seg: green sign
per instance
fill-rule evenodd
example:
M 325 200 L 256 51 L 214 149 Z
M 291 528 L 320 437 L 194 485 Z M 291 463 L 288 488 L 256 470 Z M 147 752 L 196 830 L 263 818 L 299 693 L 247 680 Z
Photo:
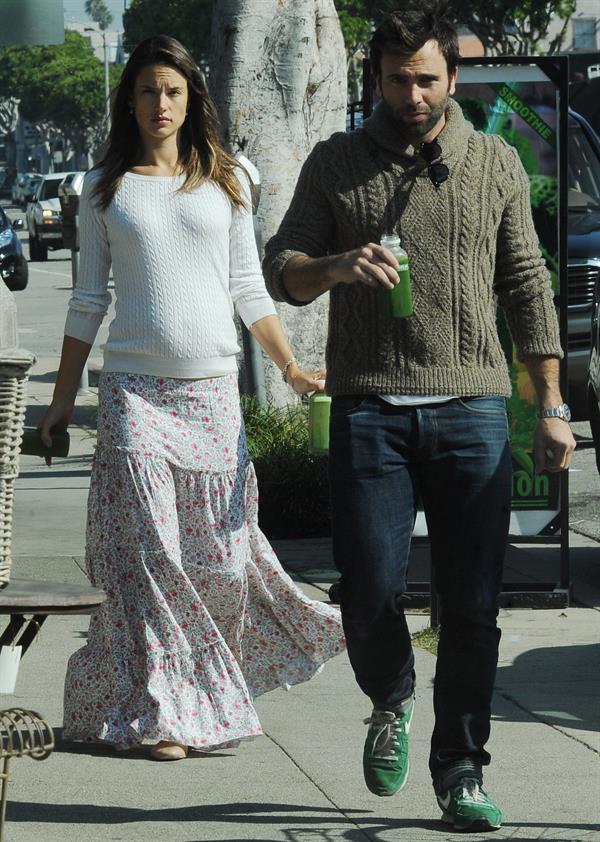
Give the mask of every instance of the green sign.
M 539 116 L 533 108 L 526 104 L 510 86 L 506 84 L 495 84 L 493 83 L 489 85 L 503 101 L 546 141 L 554 148 L 557 149 L 557 140 L 555 131 Z
M 542 254 L 546 262 L 554 291 L 558 293 L 559 283 L 558 269 L 557 150 L 556 87 L 549 81 L 484 82 L 486 74 L 482 73 L 481 82 L 459 85 L 457 98 L 467 118 L 480 131 L 501 136 L 516 149 L 529 178 L 531 207 Z M 518 360 L 502 311 L 498 311 L 499 334 L 509 369 L 513 390 L 507 406 L 513 466 L 512 505 L 513 511 L 540 510 L 556 511 L 559 507 L 559 474 L 535 474 L 532 450 L 534 432 L 538 422 L 538 404 L 534 388 L 524 365 Z
M 556 510 L 558 506 L 560 481 L 559 475 L 546 473 L 535 474 L 533 460 L 530 454 L 524 451 L 512 450 L 513 466 L 512 499 L 511 508 L 518 511 L 527 510 Z

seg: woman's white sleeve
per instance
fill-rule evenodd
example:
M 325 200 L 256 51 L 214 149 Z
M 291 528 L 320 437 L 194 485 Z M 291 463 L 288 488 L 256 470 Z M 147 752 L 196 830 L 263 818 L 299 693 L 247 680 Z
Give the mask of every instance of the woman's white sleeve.
M 245 175 L 239 176 L 246 207 L 234 207 L 232 214 L 232 221 L 230 229 L 229 282 L 230 293 L 237 312 L 247 327 L 262 318 L 276 313 L 275 306 L 266 289 L 256 245 L 251 208 L 252 207 L 248 182 Z
M 80 257 L 77 284 L 70 299 L 64 334 L 92 344 L 111 302 L 111 296 L 107 289 L 111 262 L 110 248 L 103 214 L 99 207 L 97 198 L 91 195 L 96 181 L 97 173 L 88 173 L 85 178 L 79 205 L 79 227 Z

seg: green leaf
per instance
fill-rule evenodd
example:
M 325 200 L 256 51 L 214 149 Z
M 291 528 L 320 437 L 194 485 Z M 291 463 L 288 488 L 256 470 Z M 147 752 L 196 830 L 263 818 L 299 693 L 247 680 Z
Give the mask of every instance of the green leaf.
M 529 454 L 523 449 L 514 447 L 512 450 L 512 454 L 513 458 L 529 476 L 533 476 L 534 472 L 534 463 Z

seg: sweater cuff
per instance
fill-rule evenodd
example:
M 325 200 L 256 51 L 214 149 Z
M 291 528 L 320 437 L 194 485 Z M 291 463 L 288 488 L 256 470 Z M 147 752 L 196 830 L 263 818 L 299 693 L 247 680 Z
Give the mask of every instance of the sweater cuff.
M 547 313 L 538 311 L 531 320 L 532 324 L 528 325 L 520 322 L 509 324 L 519 360 L 529 357 L 550 356 L 562 359 L 564 355 L 561 345 L 557 319 L 553 313 Z M 544 329 L 539 330 L 542 324 Z M 544 319 L 544 315 L 549 317 Z
M 535 342 L 524 345 L 517 345 L 517 355 L 519 360 L 523 361 L 527 358 L 532 357 L 554 357 L 561 360 L 564 356 L 564 352 L 561 346 L 548 341 L 549 342 Z
M 93 345 L 98 331 L 103 319 L 103 314 L 92 313 L 70 309 L 67 315 L 64 333 L 66 335 Z
M 564 355 L 561 345 L 559 325 L 552 294 L 549 283 L 545 282 L 540 286 L 532 282 L 525 284 L 510 296 L 503 307 L 519 359 L 534 356 L 551 356 L 561 359 Z
M 237 312 L 247 328 L 257 321 L 267 316 L 276 314 L 276 308 L 271 298 L 266 295 L 257 298 L 248 300 L 238 300 L 236 304 Z
M 290 296 L 283 282 L 283 271 L 285 266 L 289 259 L 295 256 L 307 257 L 306 253 L 295 250 L 287 249 L 278 253 L 272 260 L 269 266 L 264 266 L 265 273 L 267 276 L 267 286 L 273 298 L 277 301 L 284 302 L 292 306 L 301 307 L 311 302 L 299 301 Z

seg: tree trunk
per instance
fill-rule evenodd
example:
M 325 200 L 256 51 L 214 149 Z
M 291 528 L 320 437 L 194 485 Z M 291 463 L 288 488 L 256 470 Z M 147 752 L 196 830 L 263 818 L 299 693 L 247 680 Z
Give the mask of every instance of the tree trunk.
M 346 102 L 346 58 L 343 40 L 333 0 L 217 0 L 213 3 L 211 89 L 217 104 L 228 144 L 233 152 L 241 151 L 258 167 L 261 177 L 261 194 L 258 216 L 263 244 L 275 233 L 290 201 L 302 163 L 317 141 L 345 128 Z M 278 310 L 296 355 L 304 367 L 311 368 L 323 364 L 327 324 L 328 301 L 323 298 L 303 309 L 278 304 Z M 281 405 L 291 400 L 291 391 L 282 382 L 277 370 L 270 362 L 266 367 L 267 394 L 271 401 Z

